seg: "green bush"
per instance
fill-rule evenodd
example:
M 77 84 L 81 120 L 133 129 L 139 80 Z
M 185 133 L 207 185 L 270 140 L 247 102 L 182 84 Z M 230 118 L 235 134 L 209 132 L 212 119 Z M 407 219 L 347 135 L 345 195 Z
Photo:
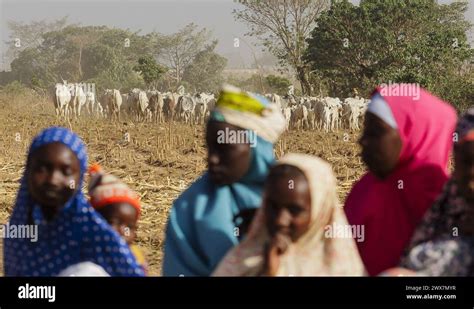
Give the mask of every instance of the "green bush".
M 2 87 L 1 90 L 2 94 L 9 95 L 23 95 L 30 92 L 32 90 L 20 82 L 15 80 Z
M 279 76 L 271 75 L 269 75 L 265 77 L 266 84 L 267 84 L 270 91 L 268 92 L 276 93 L 280 95 L 285 95 L 288 91 L 288 89 L 291 84 L 290 80 L 286 78 Z

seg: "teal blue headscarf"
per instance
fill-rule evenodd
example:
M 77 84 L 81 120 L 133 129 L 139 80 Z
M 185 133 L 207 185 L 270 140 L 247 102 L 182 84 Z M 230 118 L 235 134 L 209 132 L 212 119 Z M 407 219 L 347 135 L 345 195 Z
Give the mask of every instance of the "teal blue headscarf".
M 217 186 L 211 180 L 207 172 L 197 180 L 174 201 L 166 231 L 165 249 L 163 267 L 163 276 L 209 276 L 228 250 L 239 243 L 233 219 L 240 212 L 247 209 L 257 209 L 260 205 L 264 182 L 271 166 L 275 163 L 273 148 L 273 143 L 261 137 L 257 130 L 257 140 L 256 147 L 251 148 L 251 162 L 248 172 L 238 182 L 224 186 Z M 270 119 L 268 132 L 282 132 L 284 128 L 284 122 L 283 117 L 276 117 L 274 113 L 281 113 L 271 108 L 268 114 Z M 224 121 L 239 126 L 239 123 L 231 123 L 226 116 L 228 111 L 217 102 L 216 107 L 210 118 L 219 121 Z M 267 108 L 270 103 L 260 96 L 251 96 Z M 224 90 L 219 98 L 222 102 Z M 256 108 L 254 100 L 251 107 Z M 240 125 L 245 129 L 254 129 L 244 126 Z M 263 128 L 262 122 L 258 125 Z M 229 112 L 235 114 L 235 110 Z M 246 117 L 244 111 L 242 117 Z M 242 96 L 242 92 L 237 94 Z

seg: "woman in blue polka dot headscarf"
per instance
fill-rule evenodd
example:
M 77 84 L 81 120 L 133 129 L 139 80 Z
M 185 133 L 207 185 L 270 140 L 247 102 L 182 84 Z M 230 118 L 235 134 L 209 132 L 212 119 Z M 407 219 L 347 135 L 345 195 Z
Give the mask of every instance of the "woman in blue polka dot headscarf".
M 87 168 L 87 156 L 85 144 L 77 135 L 67 129 L 59 127 L 50 127 L 41 132 L 32 142 L 27 159 L 27 163 L 11 218 L 6 228 L 27 231 L 24 235 L 11 235 L 4 240 L 4 270 L 6 276 L 55 276 L 68 266 L 88 261 L 100 265 L 112 276 L 143 276 L 143 270 L 137 263 L 125 242 L 92 208 L 81 191 L 84 175 Z

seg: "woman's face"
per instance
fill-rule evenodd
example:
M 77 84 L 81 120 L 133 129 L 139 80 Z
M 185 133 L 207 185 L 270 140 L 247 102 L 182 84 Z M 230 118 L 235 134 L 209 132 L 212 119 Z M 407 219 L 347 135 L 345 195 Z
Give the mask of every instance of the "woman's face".
M 269 177 L 265 186 L 264 200 L 264 204 L 266 223 L 269 233 L 272 238 L 285 238 L 290 239 L 294 243 L 304 234 L 308 231 L 311 221 L 311 200 L 309 184 L 303 174 L 298 174 L 286 175 L 284 174 L 277 177 Z M 280 165 L 274 168 L 280 168 Z
M 361 137 L 359 143 L 362 147 L 362 159 L 370 171 L 376 176 L 381 179 L 386 178 L 395 168 L 398 162 L 402 146 L 402 142 L 398 131 L 390 126 L 377 116 L 367 111 L 365 119 L 364 129 Z
M 51 220 L 62 208 L 65 204 L 75 193 L 80 185 L 80 164 L 75 154 L 66 146 L 60 143 L 52 143 L 43 146 L 35 150 L 28 163 L 27 174 L 28 189 L 32 197 L 40 206 L 47 220 Z
M 474 204 L 474 141 L 470 141 L 455 145 L 454 152 L 454 157 L 455 165 L 454 176 L 458 185 L 459 190 L 462 195 L 469 204 Z
M 247 172 L 250 167 L 251 155 L 250 143 L 231 143 L 224 138 L 226 135 L 234 134 L 238 135 L 246 130 L 237 127 L 223 122 L 211 121 L 207 123 L 206 139 L 208 154 L 208 168 L 211 179 L 216 185 L 227 185 L 239 181 Z

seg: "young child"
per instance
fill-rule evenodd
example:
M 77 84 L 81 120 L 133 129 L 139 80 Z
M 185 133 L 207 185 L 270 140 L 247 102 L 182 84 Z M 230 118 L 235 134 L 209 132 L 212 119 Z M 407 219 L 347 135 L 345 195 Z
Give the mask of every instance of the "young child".
M 262 207 L 258 210 L 247 237 L 227 254 L 215 270 L 213 276 L 363 276 L 365 271 L 354 240 L 350 235 L 341 236 L 330 232 L 334 228 L 343 227 L 348 224 L 343 211 L 338 204 L 335 177 L 329 164 L 316 157 L 300 154 L 287 154 L 270 171 L 265 184 Z
M 100 215 L 93 210 L 81 190 L 84 175 L 87 168 L 87 156 L 86 147 L 80 137 L 66 128 L 58 127 L 49 127 L 34 138 L 30 147 L 25 170 L 12 214 L 9 221 L 10 225 L 33 227 L 37 228 L 36 240 L 25 237 L 21 238 L 6 238 L 4 242 L 4 267 L 6 276 L 55 276 L 68 267 L 83 262 L 90 262 L 100 266 L 111 276 L 143 276 L 143 271 L 136 261 L 124 240 L 119 237 Z
M 91 177 L 89 187 L 90 201 L 94 209 L 102 215 L 105 219 L 113 228 L 120 235 L 125 239 L 140 266 L 142 267 L 145 273 L 147 273 L 147 264 L 143 254 L 137 245 L 133 244 L 136 237 L 137 222 L 140 214 L 140 206 L 139 197 L 128 186 L 113 175 L 104 173 L 103 169 L 98 164 L 94 164 L 89 169 L 89 173 Z

